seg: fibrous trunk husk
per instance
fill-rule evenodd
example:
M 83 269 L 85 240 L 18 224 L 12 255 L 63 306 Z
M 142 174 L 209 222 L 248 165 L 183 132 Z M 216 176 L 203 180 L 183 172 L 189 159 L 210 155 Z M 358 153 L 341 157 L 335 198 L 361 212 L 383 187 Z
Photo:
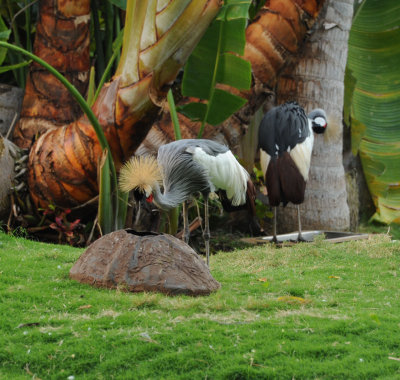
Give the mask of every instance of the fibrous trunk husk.
M 64 75 L 82 94 L 86 93 L 89 78 L 90 62 L 89 50 L 90 40 L 89 28 L 90 24 L 90 0 L 76 1 L 65 1 L 41 0 L 33 50 L 34 54 L 46 61 Z M 37 137 L 50 129 L 64 125 L 77 119 L 82 113 L 80 107 L 64 86 L 51 74 L 44 68 L 35 62 L 31 64 L 28 75 L 20 118 L 14 132 L 13 140 L 20 148 L 29 148 Z

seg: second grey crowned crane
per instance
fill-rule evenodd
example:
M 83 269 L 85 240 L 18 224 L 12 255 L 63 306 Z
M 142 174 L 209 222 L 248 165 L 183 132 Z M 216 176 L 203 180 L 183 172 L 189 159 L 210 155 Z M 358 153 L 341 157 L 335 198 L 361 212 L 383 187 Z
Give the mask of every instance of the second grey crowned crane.
M 184 239 L 187 244 L 189 240 L 188 212 L 187 201 L 195 194 L 199 192 L 203 195 L 205 203 L 205 221 L 204 236 L 206 251 L 207 265 L 209 265 L 209 242 L 210 238 L 208 200 L 210 192 L 218 191 L 223 201 L 223 206 L 233 206 L 233 209 L 247 207 L 254 212 L 255 189 L 248 173 L 236 159 L 228 147 L 213 141 L 204 139 L 182 139 L 161 146 L 158 151 L 157 161 L 153 156 L 132 157 L 120 170 L 120 186 L 123 191 L 135 190 L 137 197 L 144 197 L 149 201 L 153 201 L 160 209 L 169 210 L 183 203 L 184 225 Z M 162 182 L 163 193 L 160 188 Z
M 299 241 L 303 240 L 301 230 L 300 210 L 299 205 L 303 203 L 306 185 L 308 178 L 314 139 L 314 132 L 320 134 L 325 132 L 327 125 L 327 119 L 325 111 L 321 109 L 315 109 L 307 116 L 303 108 L 295 102 L 288 102 L 273 108 L 265 114 L 259 128 L 260 163 L 264 176 L 270 205 L 274 210 L 273 233 L 273 241 L 277 243 L 276 226 L 276 208 L 281 202 L 285 206 L 289 201 L 297 205 L 298 213 L 298 224 L 299 228 L 298 237 Z

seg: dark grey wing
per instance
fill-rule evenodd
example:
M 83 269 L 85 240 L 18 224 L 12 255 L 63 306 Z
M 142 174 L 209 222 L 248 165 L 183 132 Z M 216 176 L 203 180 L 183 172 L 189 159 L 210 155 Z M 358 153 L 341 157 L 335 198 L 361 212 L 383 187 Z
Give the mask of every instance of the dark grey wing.
M 268 153 L 269 156 L 273 157 L 277 155 L 277 151 L 276 147 L 275 136 L 277 123 L 277 119 L 279 119 L 279 107 L 273 108 L 265 114 L 260 124 L 259 129 L 258 138 L 259 136 L 259 148 Z
M 259 144 L 260 148 L 267 152 L 271 157 L 275 157 L 279 154 L 281 154 L 289 148 L 292 149 L 299 143 L 303 142 L 309 135 L 308 120 L 303 108 L 293 101 L 273 108 L 265 114 L 259 129 Z
M 293 149 L 298 144 L 303 142 L 310 134 L 308 123 L 308 119 L 304 109 L 294 102 L 282 104 L 280 112 L 281 118 L 279 125 L 279 130 L 277 138 L 277 143 L 280 149 L 280 154 L 289 149 L 287 148 Z
M 175 197 L 181 201 L 190 198 L 191 195 L 197 192 L 210 192 L 210 183 L 209 178 L 204 168 L 192 159 L 192 154 L 187 152 L 187 148 L 191 145 L 189 140 L 179 140 L 174 142 L 161 146 L 158 151 L 157 161 L 162 170 L 164 187 L 164 194 L 171 197 Z

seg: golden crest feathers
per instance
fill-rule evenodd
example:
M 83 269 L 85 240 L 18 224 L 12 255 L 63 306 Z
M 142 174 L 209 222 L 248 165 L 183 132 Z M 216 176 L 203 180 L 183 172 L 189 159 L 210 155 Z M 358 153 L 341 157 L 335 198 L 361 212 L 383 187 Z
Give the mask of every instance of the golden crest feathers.
M 130 190 L 137 189 L 144 192 L 148 195 L 152 192 L 153 185 L 157 182 L 162 182 L 162 177 L 156 158 L 152 156 L 135 156 L 126 162 L 120 170 L 119 179 L 119 187 L 124 192 L 129 192 Z

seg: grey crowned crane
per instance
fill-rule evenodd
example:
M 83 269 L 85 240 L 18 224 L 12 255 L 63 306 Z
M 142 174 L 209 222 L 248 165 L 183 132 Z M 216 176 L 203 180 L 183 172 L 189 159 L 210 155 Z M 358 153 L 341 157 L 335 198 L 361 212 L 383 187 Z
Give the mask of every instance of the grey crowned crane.
M 327 125 L 327 119 L 325 111 L 321 109 L 315 109 L 307 115 L 302 107 L 295 102 L 289 102 L 273 108 L 265 114 L 260 124 L 259 130 L 260 163 L 264 176 L 270 205 L 274 210 L 273 231 L 273 241 L 277 243 L 276 224 L 276 209 L 281 203 L 285 206 L 289 201 L 297 205 L 298 213 L 298 240 L 303 241 L 299 205 L 304 202 L 304 195 L 309 172 L 314 139 L 313 132 L 320 134 L 325 132 Z
M 183 139 L 163 145 L 158 150 L 157 160 L 151 156 L 132 157 L 120 170 L 120 188 L 124 191 L 134 190 L 135 198 L 139 200 L 144 198 L 149 201 L 153 201 L 160 209 L 169 210 L 183 203 L 184 240 L 187 244 L 189 240 L 188 206 L 187 202 L 194 194 L 199 193 L 203 195 L 205 203 L 205 226 L 203 236 L 205 241 L 207 264 L 209 266 L 209 242 L 210 238 L 208 200 L 210 192 L 218 191 L 220 198 L 225 209 L 231 210 L 247 207 L 255 214 L 254 204 L 255 196 L 255 189 L 248 173 L 238 162 L 228 147 L 210 140 L 200 139 Z M 162 183 L 163 192 L 159 189 Z

